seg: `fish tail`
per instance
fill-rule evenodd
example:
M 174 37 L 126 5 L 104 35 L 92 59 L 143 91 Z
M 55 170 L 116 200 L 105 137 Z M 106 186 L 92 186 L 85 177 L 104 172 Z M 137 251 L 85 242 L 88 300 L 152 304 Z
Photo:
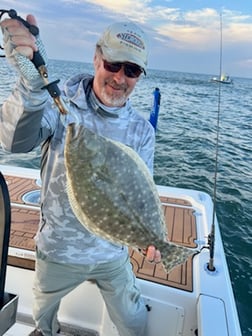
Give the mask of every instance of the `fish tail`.
M 188 260 L 188 258 L 197 253 L 198 252 L 194 249 L 193 249 L 167 242 L 164 242 L 159 245 L 158 246 L 159 251 L 160 250 L 162 258 L 162 262 L 165 270 L 168 274 L 175 266 L 182 264 Z

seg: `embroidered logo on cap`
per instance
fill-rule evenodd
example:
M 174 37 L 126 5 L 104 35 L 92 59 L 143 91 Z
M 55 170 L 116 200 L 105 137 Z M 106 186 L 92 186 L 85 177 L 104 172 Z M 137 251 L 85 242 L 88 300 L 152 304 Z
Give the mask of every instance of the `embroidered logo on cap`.
M 126 33 L 118 33 L 116 36 L 124 42 L 126 42 L 135 46 L 139 48 L 144 50 L 145 48 L 143 43 L 141 39 L 140 39 L 136 36 L 132 34 Z

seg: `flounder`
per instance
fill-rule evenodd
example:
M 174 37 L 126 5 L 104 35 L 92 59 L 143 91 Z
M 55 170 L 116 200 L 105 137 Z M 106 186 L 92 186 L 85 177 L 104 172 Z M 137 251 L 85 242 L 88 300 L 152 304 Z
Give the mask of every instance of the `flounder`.
M 183 263 L 190 255 L 194 254 L 195 250 L 168 242 L 166 238 L 167 230 L 161 203 L 155 183 L 145 163 L 133 149 L 121 143 L 99 135 L 81 125 L 75 124 L 70 124 L 67 129 L 65 148 L 65 161 L 67 181 L 67 192 L 72 209 L 80 223 L 92 233 L 112 242 L 130 246 L 137 249 L 145 248 L 149 245 L 154 245 L 160 250 L 164 267 L 167 272 L 177 265 Z

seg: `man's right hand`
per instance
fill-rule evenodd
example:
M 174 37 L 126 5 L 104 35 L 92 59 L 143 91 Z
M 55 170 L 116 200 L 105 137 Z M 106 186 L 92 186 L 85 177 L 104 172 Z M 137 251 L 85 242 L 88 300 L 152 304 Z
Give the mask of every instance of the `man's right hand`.
M 4 41 L 4 46 L 5 52 L 7 57 L 11 55 L 14 51 L 30 59 L 30 61 L 33 57 L 33 52 L 38 50 L 36 43 L 36 39 L 23 24 L 19 21 L 15 19 L 4 19 L 0 24 L 3 33 Z M 26 19 L 29 24 L 37 26 L 36 18 L 32 15 L 28 15 Z
M 19 73 L 21 77 L 25 79 L 27 85 L 32 88 L 35 88 L 43 86 L 43 83 L 39 73 L 31 61 L 33 58 L 33 54 L 35 51 L 39 51 L 46 64 L 47 62 L 47 56 L 42 42 L 39 36 L 33 36 L 28 29 L 19 20 L 6 18 L 0 24 L 3 34 L 4 48 L 6 57 L 9 63 L 13 65 Z M 29 24 L 37 26 L 36 18 L 32 15 L 28 15 L 26 19 Z

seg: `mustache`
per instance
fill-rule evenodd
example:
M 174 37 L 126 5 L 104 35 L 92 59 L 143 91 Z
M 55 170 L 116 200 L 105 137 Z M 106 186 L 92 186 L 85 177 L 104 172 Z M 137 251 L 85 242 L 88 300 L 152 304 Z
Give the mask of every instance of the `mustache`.
M 121 84 L 116 83 L 114 80 L 107 80 L 106 83 L 107 84 L 111 86 L 115 89 L 119 90 L 123 90 L 126 91 L 128 87 L 129 86 L 125 83 Z

